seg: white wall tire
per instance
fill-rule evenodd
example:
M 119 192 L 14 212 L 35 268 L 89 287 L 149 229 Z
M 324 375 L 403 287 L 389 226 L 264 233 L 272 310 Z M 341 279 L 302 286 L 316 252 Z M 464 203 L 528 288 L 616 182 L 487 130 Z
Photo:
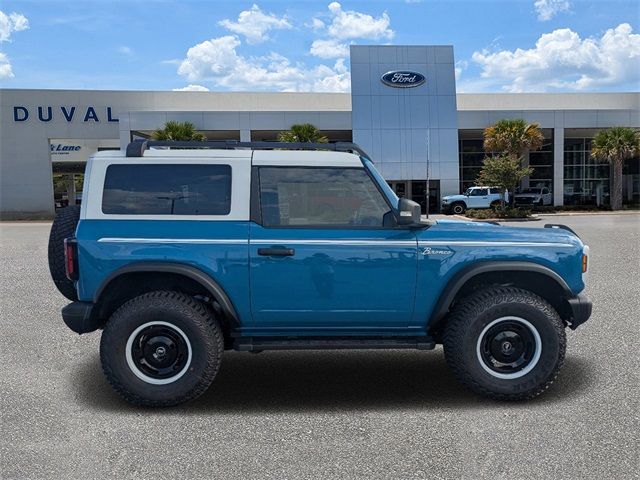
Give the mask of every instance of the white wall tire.
M 452 311 L 444 328 L 443 343 L 446 360 L 455 375 L 462 384 L 478 394 L 500 400 L 521 400 L 533 398 L 548 389 L 555 379 L 563 363 L 566 349 L 565 327 L 557 312 L 548 302 L 531 292 L 513 287 L 489 286 L 459 301 Z M 511 345 L 504 344 L 505 338 Z
M 127 401 L 138 406 L 163 407 L 173 406 L 195 399 L 209 387 L 215 377 L 220 366 L 224 349 L 224 337 L 220 326 L 208 308 L 201 302 L 187 295 L 172 291 L 154 291 L 133 298 L 120 307 L 107 322 L 103 331 L 100 344 L 100 354 L 103 370 L 107 379 L 114 389 Z M 172 344 L 176 344 L 176 350 L 172 351 Z

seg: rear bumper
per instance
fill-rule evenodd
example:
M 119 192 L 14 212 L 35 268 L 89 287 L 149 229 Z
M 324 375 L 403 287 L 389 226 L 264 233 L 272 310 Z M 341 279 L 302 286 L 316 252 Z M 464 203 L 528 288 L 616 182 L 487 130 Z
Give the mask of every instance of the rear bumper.
M 90 302 L 73 302 L 62 308 L 62 316 L 65 323 L 71 330 L 79 334 L 88 333 L 96 330 L 100 327 L 100 323 L 94 317 L 92 314 L 94 304 Z
M 571 311 L 571 318 L 569 322 L 569 327 L 574 330 L 580 325 L 587 321 L 591 315 L 592 311 L 592 303 L 586 294 L 581 293 L 574 297 L 569 299 L 568 301 Z

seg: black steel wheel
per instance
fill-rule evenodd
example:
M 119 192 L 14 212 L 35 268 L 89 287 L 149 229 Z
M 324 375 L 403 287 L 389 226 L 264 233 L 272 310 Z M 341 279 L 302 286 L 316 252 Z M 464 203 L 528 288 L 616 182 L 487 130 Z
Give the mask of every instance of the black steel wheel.
M 177 405 L 196 398 L 206 390 L 215 378 L 221 362 L 224 345 L 223 335 L 219 324 L 204 304 L 185 294 L 169 291 L 155 291 L 133 298 L 120 307 L 107 322 L 101 338 L 100 351 L 103 370 L 109 382 L 122 397 L 134 405 L 160 407 Z
M 475 392 L 491 398 L 503 400 L 520 400 L 532 398 L 544 392 L 555 380 L 563 363 L 566 347 L 566 341 L 564 325 L 555 309 L 545 300 L 529 291 L 512 287 L 493 286 L 476 292 L 458 302 L 445 325 L 443 341 L 445 355 L 447 362 L 460 382 Z

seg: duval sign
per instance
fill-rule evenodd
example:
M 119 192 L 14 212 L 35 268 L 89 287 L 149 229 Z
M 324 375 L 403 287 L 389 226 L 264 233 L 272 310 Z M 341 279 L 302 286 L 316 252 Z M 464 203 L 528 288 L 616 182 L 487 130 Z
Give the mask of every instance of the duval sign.
M 385 84 L 392 87 L 401 88 L 405 88 L 416 87 L 423 84 L 426 81 L 425 76 L 419 73 L 411 71 L 390 71 L 381 76 L 381 81 Z
M 119 118 L 115 118 L 111 107 L 105 107 L 99 108 L 92 106 L 83 107 L 69 106 L 51 107 L 53 106 L 43 106 L 31 107 L 31 111 L 27 106 L 13 106 L 13 118 L 14 122 L 26 122 L 29 118 L 33 118 L 45 123 L 50 122 L 57 117 L 62 119 L 69 123 L 76 119 L 83 122 L 89 122 L 98 123 L 102 120 L 108 122 L 118 122 Z

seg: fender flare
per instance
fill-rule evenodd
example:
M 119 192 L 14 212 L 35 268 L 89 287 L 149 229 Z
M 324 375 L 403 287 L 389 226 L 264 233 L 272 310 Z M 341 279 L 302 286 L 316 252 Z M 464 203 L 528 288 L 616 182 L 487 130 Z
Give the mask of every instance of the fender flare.
M 112 281 L 123 275 L 130 273 L 138 273 L 142 272 L 151 273 L 169 273 L 183 275 L 195 281 L 200 284 L 217 300 L 225 314 L 234 325 L 239 325 L 239 317 L 235 308 L 231 300 L 224 290 L 212 277 L 201 270 L 192 266 L 178 263 L 164 262 L 135 262 L 119 268 L 109 274 L 96 290 L 93 300 L 96 304 L 104 291 Z
M 557 283 L 562 289 L 567 298 L 575 296 L 563 278 L 554 271 L 549 268 L 542 265 L 531 262 L 511 261 L 488 261 L 472 264 L 462 269 L 453 276 L 449 281 L 442 292 L 434 308 L 428 326 L 429 330 L 430 329 L 439 325 L 449 311 L 449 307 L 462 287 L 470 280 L 474 277 L 480 274 L 497 271 L 532 272 L 542 274 L 548 277 Z

